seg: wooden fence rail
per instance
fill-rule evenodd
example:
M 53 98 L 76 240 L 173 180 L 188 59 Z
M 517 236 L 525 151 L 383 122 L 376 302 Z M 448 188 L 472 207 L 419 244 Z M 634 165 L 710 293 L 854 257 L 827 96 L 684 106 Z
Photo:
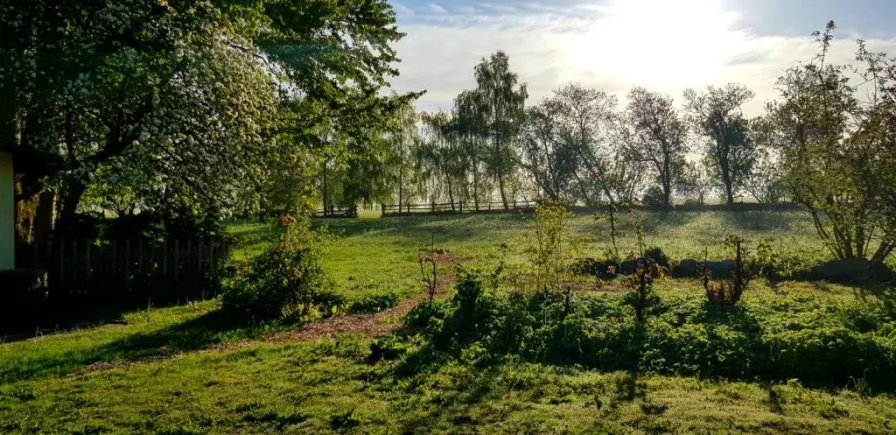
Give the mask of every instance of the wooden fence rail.
M 393 205 L 381 204 L 382 216 L 404 216 L 414 214 L 450 214 L 473 213 L 492 213 L 525 211 L 533 209 L 536 204 L 534 201 L 515 201 L 509 202 L 507 208 L 500 202 L 481 202 L 477 204 L 462 201 L 451 203 L 409 204 Z
M 120 239 L 95 241 L 87 240 L 59 239 L 51 242 L 35 244 L 19 248 L 18 267 L 22 269 L 37 269 L 45 271 L 47 288 L 51 297 L 65 295 L 92 295 L 109 292 L 127 292 L 146 290 L 156 293 L 205 291 L 200 287 L 204 281 L 216 281 L 228 254 L 226 245 L 222 241 L 190 240 L 175 240 L 155 241 Z
M 329 207 L 317 209 L 312 212 L 311 217 L 320 218 L 353 218 L 358 216 L 358 206 L 344 207 L 337 207 L 329 206 Z
M 381 204 L 382 216 L 404 216 L 418 214 L 441 214 L 522 212 L 526 213 L 534 211 L 538 201 L 518 201 L 509 203 L 507 209 L 501 202 L 480 202 L 477 209 L 472 203 L 466 202 L 394 205 Z M 756 211 L 787 212 L 800 210 L 799 205 L 792 203 L 736 203 L 731 205 L 723 204 L 682 204 L 669 207 L 634 205 L 626 208 L 655 212 L 672 211 L 684 212 L 707 211 L 733 211 L 737 212 Z M 576 205 L 567 207 L 571 212 L 579 214 L 604 212 L 608 210 L 608 206 L 586 206 Z

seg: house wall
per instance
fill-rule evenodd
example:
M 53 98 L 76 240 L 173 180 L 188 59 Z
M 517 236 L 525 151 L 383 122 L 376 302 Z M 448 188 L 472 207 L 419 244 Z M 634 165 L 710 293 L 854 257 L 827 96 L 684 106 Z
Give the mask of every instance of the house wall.
M 14 184 L 13 157 L 10 153 L 0 152 L 0 271 L 14 269 Z

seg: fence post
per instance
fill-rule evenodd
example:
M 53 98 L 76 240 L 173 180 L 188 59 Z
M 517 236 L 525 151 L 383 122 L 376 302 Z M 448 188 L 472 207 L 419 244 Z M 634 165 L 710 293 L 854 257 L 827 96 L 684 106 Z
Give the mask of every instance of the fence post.
M 125 263 L 125 283 L 129 288 L 131 283 L 130 276 L 130 271 L 131 261 L 130 250 L 131 239 L 125 239 L 125 253 L 124 257 Z
M 71 275 L 70 279 L 76 287 L 80 284 L 79 280 L 80 276 L 79 275 L 78 250 L 78 245 L 77 239 L 72 242 L 71 258 L 69 262 L 71 271 Z
M 60 288 L 64 283 L 64 275 L 65 267 L 64 256 L 65 248 L 64 250 L 65 244 L 65 238 L 60 239 L 59 262 L 59 282 Z
M 381 203 L 381 217 L 385 217 L 386 215 L 386 207 L 385 203 Z
M 118 254 L 117 247 L 118 244 L 116 239 L 113 239 L 111 245 L 112 243 L 112 256 L 111 261 L 110 272 L 113 276 L 117 276 L 117 258 Z
M 137 256 L 138 260 L 137 267 L 138 267 L 137 274 L 142 280 L 143 276 L 143 264 L 146 259 L 144 258 L 143 247 L 144 243 L 142 238 L 138 240 L 138 251 Z
M 201 274 L 204 271 L 203 256 L 204 241 L 200 240 L 198 248 L 197 271 L 197 272 Z
M 89 284 L 92 273 L 92 269 L 91 254 L 92 244 L 86 241 L 85 259 L 85 266 L 86 264 L 85 275 L 86 280 Z
M 179 282 L 180 262 L 180 253 L 179 255 L 180 249 L 180 239 L 175 240 L 174 251 L 174 274 L 175 282 Z
M 464 202 L 462 201 L 460 201 L 459 206 L 460 214 L 463 214 L 463 206 Z

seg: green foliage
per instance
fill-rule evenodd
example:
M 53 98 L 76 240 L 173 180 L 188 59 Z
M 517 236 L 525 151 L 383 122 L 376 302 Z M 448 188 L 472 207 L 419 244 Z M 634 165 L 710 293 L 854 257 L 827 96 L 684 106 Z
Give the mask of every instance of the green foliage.
M 710 85 L 705 94 L 700 94 L 690 89 L 685 91 L 684 95 L 691 124 L 696 132 L 709 140 L 705 150 L 707 165 L 714 178 L 715 184 L 721 187 L 728 204 L 733 204 L 735 196 L 743 186 L 746 179 L 752 171 L 758 156 L 756 144 L 752 138 L 749 121 L 743 116 L 741 107 L 756 96 L 745 85 L 729 84 L 721 89 Z
M 409 326 L 425 325 L 424 336 L 437 349 L 460 357 L 469 347 L 476 347 L 477 360 L 493 360 L 515 355 L 528 361 L 591 367 L 607 370 L 639 370 L 651 373 L 706 376 L 733 379 L 799 380 L 806 384 L 845 385 L 852 379 L 862 379 L 876 389 L 891 390 L 896 388 L 896 346 L 893 313 L 881 307 L 838 304 L 804 296 L 783 297 L 742 303 L 732 309 L 708 303 L 695 296 L 662 298 L 644 306 L 643 322 L 631 322 L 637 310 L 632 297 L 605 295 L 573 295 L 571 310 L 566 312 L 563 298 L 545 299 L 544 295 L 514 292 L 500 296 L 484 287 L 483 280 L 473 273 L 465 273 L 458 285 L 458 295 L 451 303 L 437 304 L 418 309 L 406 320 Z
M 657 247 L 650 247 L 645 250 L 643 256 L 651 262 L 657 265 L 665 268 L 669 268 L 670 264 L 670 258 L 661 248 Z
M 660 206 L 671 206 L 673 188 L 683 169 L 688 146 L 686 139 L 688 131 L 687 125 L 674 106 L 672 98 L 637 86 L 628 95 L 629 102 L 625 114 L 627 148 L 633 159 L 647 163 L 656 177 L 660 194 L 654 194 L 651 198 L 657 198 Z
M 649 187 L 645 192 L 642 197 L 641 201 L 645 206 L 652 207 L 657 207 L 665 205 L 665 200 L 664 193 L 661 187 L 655 185 Z
M 753 276 L 753 274 L 748 266 L 750 260 L 747 258 L 749 254 L 743 246 L 745 240 L 739 236 L 729 235 L 725 242 L 725 244 L 733 248 L 735 256 L 731 281 L 723 281 L 715 283 L 711 283 L 711 274 L 705 265 L 701 271 L 701 278 L 706 294 L 708 300 L 713 303 L 723 305 L 733 305 L 738 303 L 746 290 Z
M 549 203 L 537 206 L 535 215 L 534 244 L 529 250 L 531 267 L 534 271 L 536 290 L 546 292 L 556 290 L 565 273 L 569 271 L 575 249 L 575 242 L 568 229 L 569 222 L 573 215 L 560 203 Z
M 792 197 L 812 214 L 817 232 L 831 252 L 839 259 L 866 259 L 879 264 L 896 248 L 896 233 L 893 229 L 893 203 L 883 198 L 892 196 L 892 162 L 896 161 L 896 149 L 892 145 L 894 101 L 891 90 L 894 77 L 880 72 L 893 71 L 884 54 L 871 54 L 860 44 L 857 59 L 866 63 L 866 71 L 853 74 L 861 69 L 855 65 L 837 65 L 828 60 L 835 25 L 830 21 L 824 31 L 814 33 L 820 52 L 813 61 L 789 69 L 778 81 L 782 99 L 768 106 L 768 115 L 762 120 L 767 139 L 779 153 L 784 182 L 790 187 Z M 868 84 L 867 94 L 872 96 L 864 101 L 859 98 L 861 88 L 855 85 L 856 80 Z
M 250 263 L 246 272 L 238 276 L 230 283 L 224 295 L 222 309 L 232 320 L 262 322 L 284 318 L 298 320 L 316 317 L 320 314 L 315 308 L 316 299 L 327 280 L 320 263 L 321 252 L 333 239 L 325 230 L 312 231 L 307 217 L 301 217 L 296 220 L 288 216 L 282 219 L 283 233 L 279 240 Z M 333 303 L 332 298 L 324 296 L 324 302 Z

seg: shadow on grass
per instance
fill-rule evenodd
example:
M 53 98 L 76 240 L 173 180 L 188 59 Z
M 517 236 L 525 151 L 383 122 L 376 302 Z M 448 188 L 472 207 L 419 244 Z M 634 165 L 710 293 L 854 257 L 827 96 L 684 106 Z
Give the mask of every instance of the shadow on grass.
M 466 215 L 430 215 L 395 217 L 376 219 L 314 219 L 314 227 L 326 226 L 335 233 L 348 237 L 358 236 L 374 232 L 384 232 L 428 241 L 431 234 L 435 233 L 437 238 L 441 238 L 453 241 L 462 241 L 481 237 L 484 229 L 493 230 L 503 228 L 521 228 L 532 216 L 517 214 L 504 214 L 496 215 L 482 214 L 478 215 L 470 214 Z
M 718 213 L 723 219 L 727 227 L 731 227 L 732 231 L 749 232 L 766 232 L 770 233 L 779 232 L 789 232 L 793 230 L 794 221 L 798 219 L 805 221 L 805 216 L 797 212 L 776 212 L 754 211 L 727 211 Z
M 180 353 L 194 351 L 242 339 L 259 338 L 278 329 L 285 329 L 290 325 L 244 326 L 235 326 L 229 323 L 221 316 L 219 311 L 214 311 L 193 319 L 155 331 L 138 333 L 124 337 L 109 343 L 84 349 L 75 349 L 65 352 L 47 352 L 30 355 L 26 358 L 13 361 L 16 366 L 0 368 L 0 383 L 5 383 L 51 376 L 62 376 L 81 370 L 91 370 L 92 365 L 102 368 L 128 363 L 169 358 Z

